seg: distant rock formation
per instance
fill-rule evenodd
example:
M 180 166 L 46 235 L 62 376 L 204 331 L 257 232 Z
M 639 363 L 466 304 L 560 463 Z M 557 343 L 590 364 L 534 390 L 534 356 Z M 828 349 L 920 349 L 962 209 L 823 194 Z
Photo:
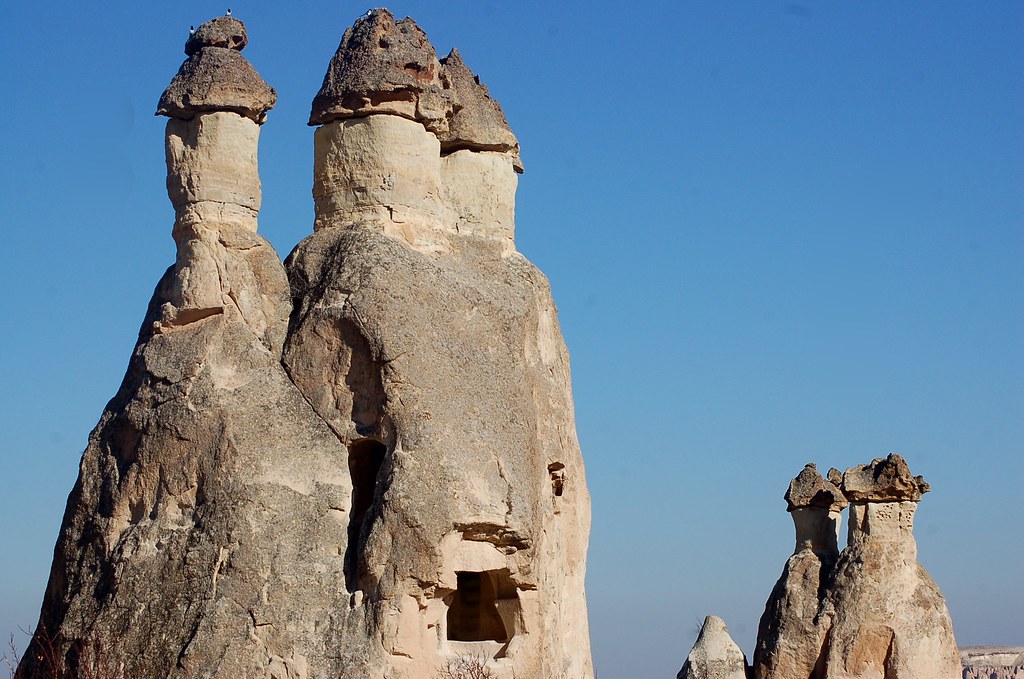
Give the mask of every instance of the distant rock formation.
M 839 488 L 821 476 L 814 464 L 808 464 L 790 484 L 785 496 L 796 530 L 796 546 L 769 598 L 760 621 L 753 665 L 755 676 L 765 679 L 790 679 L 796 677 L 812 677 L 820 670 L 820 655 L 828 629 L 819 616 L 825 595 L 831 586 L 835 565 L 839 556 L 838 537 L 842 510 L 848 503 Z
M 678 674 L 676 679 L 748 679 L 749 670 L 746 657 L 731 637 L 724 621 L 717 616 L 709 615 L 705 619 L 697 639 Z
M 973 646 L 959 648 L 960 661 L 963 667 L 962 679 L 1024 679 L 1024 647 Z
M 16 675 L 21 679 L 64 676 L 147 679 L 431 678 L 450 663 L 470 658 L 497 679 L 593 677 L 583 584 L 591 508 L 575 431 L 567 355 L 547 281 L 515 248 L 513 219 L 519 147 L 498 105 L 454 52 L 442 63 L 411 18 L 398 22 L 385 10 L 373 10 L 346 33 L 313 107 L 315 230 L 284 263 L 256 230 L 261 194 L 256 158 L 259 129 L 277 96 L 239 53 L 249 39 L 241 22 L 226 16 L 201 25 L 186 43 L 187 59 L 159 101 L 158 114 L 167 116 L 166 157 L 178 258 L 157 286 L 123 383 L 92 434 L 68 503 L 37 632 Z
M 834 469 L 824 481 L 810 464 L 793 482 L 787 495 L 790 510 L 813 509 L 817 513 L 795 518 L 798 536 L 797 550 L 768 601 L 759 629 L 754 665 L 756 679 L 918 679 L 952 679 L 961 675 L 950 618 L 940 590 L 918 563 L 912 528 L 917 503 L 929 488 L 921 476 L 913 477 L 903 457 L 893 454 L 840 474 Z M 847 547 L 836 557 L 832 535 L 843 501 L 851 503 Z

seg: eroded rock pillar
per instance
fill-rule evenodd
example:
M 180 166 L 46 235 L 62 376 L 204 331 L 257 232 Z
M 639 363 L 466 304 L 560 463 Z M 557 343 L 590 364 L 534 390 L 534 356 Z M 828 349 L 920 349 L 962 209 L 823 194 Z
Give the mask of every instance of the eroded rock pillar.
M 848 543 L 837 564 L 834 582 L 823 606 L 822 615 L 830 620 L 829 639 L 824 658 L 824 679 L 914 679 L 922 677 L 954 679 L 962 674 L 951 622 L 942 593 L 917 561 L 917 546 L 913 534 L 913 518 L 922 495 L 930 489 L 921 476 L 913 477 L 903 457 L 893 454 L 847 470 L 842 476 L 842 491 L 850 502 Z
M 838 533 L 842 510 L 847 502 L 838 487 L 821 476 L 814 464 L 808 464 L 790 484 L 785 496 L 788 510 L 794 522 L 796 537 L 795 549 L 766 604 L 759 626 L 753 664 L 754 676 L 758 679 L 791 679 L 795 677 L 815 677 L 828 628 L 819 617 L 819 609 L 832 580 L 834 567 L 839 554 Z

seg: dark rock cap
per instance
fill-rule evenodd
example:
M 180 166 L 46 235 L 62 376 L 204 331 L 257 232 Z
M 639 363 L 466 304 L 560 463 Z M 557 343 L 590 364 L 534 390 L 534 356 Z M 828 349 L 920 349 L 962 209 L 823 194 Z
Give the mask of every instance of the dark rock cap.
M 438 78 L 440 67 L 435 51 L 425 34 L 410 17 L 396 22 L 387 9 L 375 9 L 362 16 L 346 31 L 325 75 L 322 86 L 313 101 L 309 124 L 318 125 L 339 119 L 365 116 L 374 113 L 389 113 L 411 118 L 421 122 L 434 132 L 445 124 L 451 107 L 450 94 L 443 89 Z
M 247 43 L 247 36 L 243 22 L 231 17 L 221 17 L 202 24 L 190 37 L 185 46 L 185 51 L 189 56 L 160 98 L 156 114 L 190 120 L 196 113 L 210 111 L 232 111 L 260 123 L 265 121 L 267 111 L 273 107 L 277 98 L 276 92 L 259 75 L 249 62 L 240 53 Z
M 247 43 L 247 34 L 244 24 L 239 20 L 229 16 L 224 16 L 209 21 L 201 25 L 189 38 L 185 44 L 185 55 L 192 56 L 204 47 L 219 47 L 241 51 Z
M 440 78 L 445 89 L 450 89 L 454 94 L 453 114 L 449 122 L 447 133 L 439 135 L 443 152 L 467 149 L 483 151 L 515 152 L 515 168 L 521 173 L 522 167 L 518 157 L 519 144 L 499 103 L 491 97 L 488 89 L 465 64 L 458 50 L 452 49 L 448 56 L 441 60 Z
M 847 469 L 843 475 L 842 490 L 847 499 L 852 502 L 884 502 L 917 501 L 931 489 L 922 476 L 913 477 L 905 460 L 896 453 L 890 453 L 887 457 L 874 459 L 871 463 Z
M 787 502 L 787 510 L 792 511 L 799 508 L 815 507 L 828 509 L 832 511 L 840 511 L 849 504 L 839 488 L 830 481 L 822 477 L 813 463 L 809 463 L 803 469 L 790 483 L 784 498 Z
M 330 63 L 321 88 L 313 101 L 309 125 L 320 125 L 341 119 L 363 117 L 374 114 L 392 114 L 418 121 L 439 137 L 444 153 L 464 149 L 513 153 L 515 170 L 523 171 L 518 156 L 518 143 L 498 102 L 492 98 L 488 90 L 465 64 L 456 49 L 441 61 L 422 29 L 410 17 L 397 21 L 387 9 L 374 9 L 358 19 L 345 33 Z

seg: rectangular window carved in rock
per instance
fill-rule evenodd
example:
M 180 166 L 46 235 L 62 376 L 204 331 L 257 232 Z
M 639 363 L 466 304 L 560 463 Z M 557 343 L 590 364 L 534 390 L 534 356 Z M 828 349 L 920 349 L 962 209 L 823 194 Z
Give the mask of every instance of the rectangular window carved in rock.
M 495 574 L 486 572 L 457 572 L 457 586 L 447 616 L 447 638 L 452 641 L 474 642 L 479 641 L 490 641 L 507 642 L 510 637 L 497 607 L 498 589 Z

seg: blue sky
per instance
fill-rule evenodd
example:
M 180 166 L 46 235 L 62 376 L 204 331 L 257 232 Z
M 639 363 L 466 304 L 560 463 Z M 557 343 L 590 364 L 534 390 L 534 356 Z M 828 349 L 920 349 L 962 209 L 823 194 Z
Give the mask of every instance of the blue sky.
M 1024 555 L 1024 111 L 1024 4 L 1010 2 L 794 3 L 775 2 L 509 3 L 454 0 L 443 3 L 394 2 L 391 11 L 416 18 L 441 53 L 455 45 L 503 105 L 522 145 L 525 164 L 517 201 L 517 247 L 549 275 L 572 359 L 579 432 L 594 503 L 588 590 L 595 661 L 600 679 L 673 676 L 694 640 L 693 625 L 708 612 L 722 615 L 749 654 L 761 609 L 792 548 L 792 527 L 781 495 L 805 462 L 844 468 L 896 450 L 933 484 L 917 515 L 920 559 L 946 594 L 960 643 L 1024 644 L 1024 587 L 1018 574 Z M 89 431 L 121 379 L 153 285 L 174 256 L 164 170 L 162 119 L 152 116 L 159 95 L 179 66 L 188 27 L 223 13 L 224 6 L 207 2 L 5 3 L 0 181 L 0 217 L 6 249 L 0 300 L 0 464 L 0 633 L 35 623 L 63 508 Z M 258 1 L 231 4 L 250 31 L 246 55 L 281 97 L 263 129 L 259 157 L 265 197 L 260 229 L 283 256 L 311 230 L 312 130 L 305 125 L 309 105 L 344 29 L 368 7 L 344 3 Z

